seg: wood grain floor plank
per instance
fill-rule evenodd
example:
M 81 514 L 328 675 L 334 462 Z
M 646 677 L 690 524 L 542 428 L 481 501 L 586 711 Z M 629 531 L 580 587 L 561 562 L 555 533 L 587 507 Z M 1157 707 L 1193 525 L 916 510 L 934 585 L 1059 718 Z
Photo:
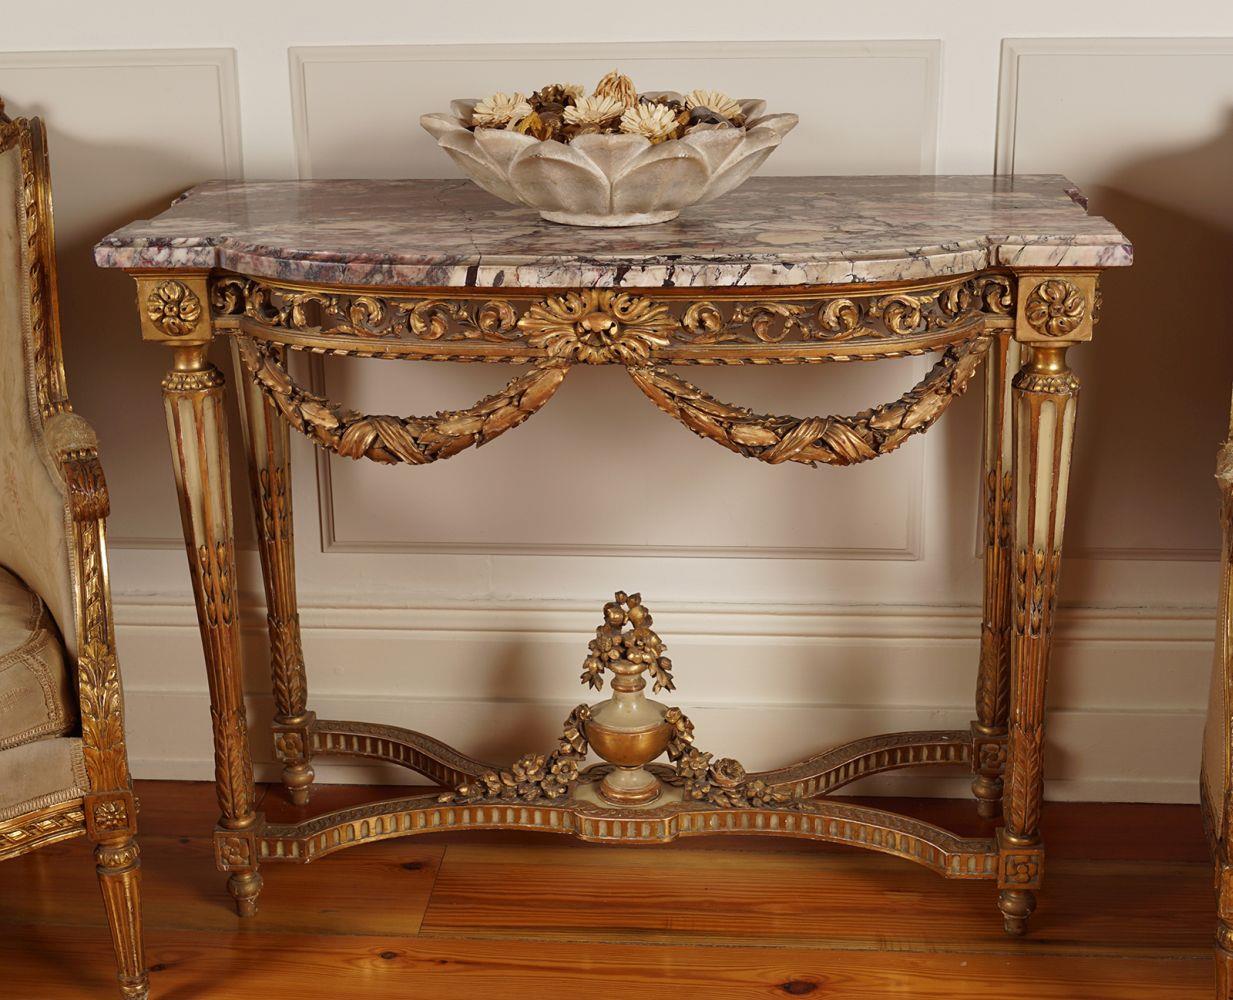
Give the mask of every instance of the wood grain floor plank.
M 1213 905 L 1209 867 L 1198 863 L 1062 861 L 1052 864 L 1029 937 L 1023 942 L 1005 937 L 995 905 L 996 890 L 990 882 L 951 882 L 908 862 L 849 849 L 841 853 L 794 854 L 700 851 L 679 844 L 663 848 L 592 847 L 584 851 L 549 844 L 475 845 L 459 840 L 448 847 L 423 924 L 423 933 L 594 940 L 629 940 L 720 944 L 749 943 L 860 949 L 1070 952 L 1183 956 L 1204 955 L 1211 943 Z
M 546 835 L 439 834 L 358 847 L 309 866 L 267 864 L 261 913 L 251 922 L 237 919 L 213 863 L 209 834 L 216 809 L 210 784 L 141 783 L 147 935 L 156 1000 L 366 999 L 554 1000 L 575 995 L 698 1000 L 808 996 L 818 1000 L 1021 998 L 1027 988 L 1034 1000 L 1186 1000 L 1210 997 L 1213 900 L 1194 807 L 1050 805 L 1046 826 L 1052 849 L 1045 892 L 1029 938 L 1019 942 L 1002 935 L 991 883 L 955 883 L 903 861 L 844 848 L 773 839 L 704 838 L 658 848 L 604 848 Z M 29 1000 L 111 996 L 112 961 L 88 843 L 79 839 L 0 865 L 0 997 Z M 322 786 L 308 811 L 289 806 L 277 787 L 262 791 L 268 815 L 280 821 L 378 798 L 392 790 Z M 983 830 L 966 800 L 878 801 L 972 834 Z
M 239 928 L 300 933 L 332 932 L 407 935 L 418 933 L 445 846 L 407 841 L 358 847 L 344 859 L 331 858 L 311 865 L 268 865 L 263 868 L 265 887 L 260 898 L 258 915 L 250 921 L 239 921 L 225 887 L 225 876 L 214 867 L 212 841 L 201 838 L 144 837 L 141 841 L 143 852 L 143 904 L 147 926 L 157 928 L 231 932 Z M 19 923 L 101 925 L 104 919 L 94 868 L 86 841 L 78 839 L 0 864 L 0 925 Z
M 1036 1000 L 1194 1000 L 1210 996 L 1211 960 L 1125 959 L 1115 962 L 1083 956 L 1062 956 L 1043 963 L 1038 956 L 895 953 L 583 943 L 569 946 L 539 942 L 396 938 L 268 935 L 256 932 L 230 934 L 154 931 L 148 937 L 148 952 L 152 967 L 152 995 L 160 1000 L 262 1000 L 290 995 L 299 1000 L 551 1000 L 576 996 L 600 996 L 631 1000 L 741 1000 L 806 997 L 816 1000 L 884 1000 L 907 997 L 917 1000 L 1015 1000 L 1029 994 Z M 18 1000 L 85 1000 L 110 995 L 110 949 L 101 928 L 68 936 L 63 928 L 23 926 L 0 937 L 0 961 L 5 967 L 6 996 Z

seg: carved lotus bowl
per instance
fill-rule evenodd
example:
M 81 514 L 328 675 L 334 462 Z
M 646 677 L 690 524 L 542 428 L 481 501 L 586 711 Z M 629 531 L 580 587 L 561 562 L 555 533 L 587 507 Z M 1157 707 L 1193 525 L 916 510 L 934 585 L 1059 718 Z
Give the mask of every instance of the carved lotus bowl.
M 469 178 L 485 190 L 509 202 L 534 208 L 548 221 L 581 226 L 627 226 L 660 223 L 675 218 L 684 207 L 719 198 L 745 181 L 767 158 L 799 120 L 795 114 L 764 114 L 765 102 L 756 99 L 739 101 L 748 121 L 746 127 L 696 131 L 681 138 L 653 144 L 644 136 L 624 134 L 592 134 L 577 136 L 569 144 L 502 129 L 465 127 L 476 100 L 452 101 L 452 114 L 424 114 L 420 122 Z

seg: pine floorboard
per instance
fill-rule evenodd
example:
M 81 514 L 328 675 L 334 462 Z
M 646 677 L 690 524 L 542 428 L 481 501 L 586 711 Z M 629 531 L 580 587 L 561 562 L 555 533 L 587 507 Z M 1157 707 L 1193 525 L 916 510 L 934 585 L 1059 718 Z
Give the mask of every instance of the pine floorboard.
M 550 835 L 436 834 L 357 847 L 308 865 L 269 864 L 258 917 L 239 921 L 211 860 L 210 832 L 216 812 L 209 784 L 148 782 L 139 784 L 147 946 L 155 1000 L 270 1000 L 284 996 L 305 1000 L 412 998 L 419 1000 L 551 1000 L 582 995 L 618 998 L 938 998 L 1028 998 L 1082 1000 L 1210 998 L 1214 898 L 1196 806 L 1049 804 L 1043 823 L 1049 856 L 1045 891 L 1026 940 L 1003 936 L 991 882 L 949 882 L 909 862 L 851 849 L 772 838 L 704 838 L 657 848 L 617 848 L 583 844 Z M 19 1000 L 112 997 L 110 948 L 87 842 L 80 838 L 0 865 L 0 996 Z M 308 812 L 287 805 L 279 789 L 261 789 L 262 807 L 271 819 L 288 820 L 399 791 L 321 785 Z M 882 800 L 878 803 L 973 835 L 987 832 L 966 800 Z

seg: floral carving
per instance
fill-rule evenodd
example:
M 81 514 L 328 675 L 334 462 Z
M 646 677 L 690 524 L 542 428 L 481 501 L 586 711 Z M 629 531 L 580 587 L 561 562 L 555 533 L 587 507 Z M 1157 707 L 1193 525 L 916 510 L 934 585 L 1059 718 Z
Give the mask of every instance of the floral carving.
M 688 798 L 707 802 L 718 807 L 759 807 L 788 804 L 803 807 L 806 801 L 774 788 L 761 778 L 749 776 L 742 765 L 734 758 L 724 758 L 714 761 L 711 753 L 698 750 L 693 745 L 693 725 L 678 707 L 667 709 L 664 720 L 673 726 L 673 734 L 666 751 L 675 768 L 669 782 L 683 788 Z
M 231 869 L 246 869 L 252 862 L 252 844 L 247 838 L 238 836 L 220 836 L 217 842 L 217 853 L 220 867 Z
M 518 328 L 527 334 L 527 341 L 531 346 L 545 349 L 551 357 L 592 364 L 613 362 L 630 365 L 648 363 L 655 348 L 669 346 L 671 333 L 680 326 L 665 304 L 624 292 L 593 289 L 553 296 L 531 306 L 518 322 Z
M 602 689 L 604 672 L 624 660 L 636 669 L 649 671 L 653 678 L 653 691 L 674 690 L 671 661 L 663 653 L 665 645 L 659 636 L 651 627 L 653 620 L 649 610 L 642 604 L 640 594 L 627 595 L 617 591 L 614 601 L 604 605 L 604 623 L 596 628 L 596 637 L 590 641 L 581 679 L 593 689 Z M 622 631 L 626 624 L 633 626 L 629 632 Z
M 125 802 L 119 799 L 109 799 L 95 803 L 93 809 L 93 819 L 95 828 L 101 831 L 124 829 L 129 826 L 129 820 L 127 808 Z
M 1065 279 L 1051 278 L 1040 283 L 1029 293 L 1024 306 L 1024 316 L 1029 325 L 1038 332 L 1048 337 L 1064 337 L 1078 329 L 1087 315 L 1087 305 L 1083 292 L 1073 283 Z
M 1039 848 L 1016 849 L 1002 842 L 999 860 L 998 882 L 1001 886 L 1038 887 L 1042 877 L 1042 855 Z
M 302 736 L 296 732 L 277 732 L 274 738 L 275 752 L 278 759 L 284 762 L 297 762 L 305 757 Z
M 202 304 L 196 294 L 179 280 L 169 279 L 158 284 L 151 290 L 146 303 L 147 318 L 155 327 L 168 336 L 181 337 L 191 332 L 197 325 L 202 315 Z
M 488 771 L 440 796 L 439 802 L 460 804 L 499 801 L 536 802 L 560 799 L 567 795 L 579 776 L 578 764 L 586 755 L 588 746 L 583 725 L 590 716 L 589 706 L 579 705 L 568 716 L 555 749 L 549 754 L 525 754 L 507 769 Z

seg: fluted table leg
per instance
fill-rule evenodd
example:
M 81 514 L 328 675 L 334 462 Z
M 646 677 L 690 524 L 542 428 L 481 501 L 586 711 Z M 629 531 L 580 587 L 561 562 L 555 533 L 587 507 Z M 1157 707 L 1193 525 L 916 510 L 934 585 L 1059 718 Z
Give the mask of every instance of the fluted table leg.
M 1068 348 L 1091 339 L 1098 302 L 1095 274 L 1064 276 L 1027 273 L 1020 276 L 1014 335 L 1023 352 L 1023 365 L 1012 381 L 1014 486 L 1011 562 L 1010 699 L 1007 772 L 1004 807 L 1005 825 L 997 831 L 999 903 L 1007 933 L 1024 934 L 1043 878 L 1044 858 L 1040 827 L 1044 788 L 1044 736 L 1046 685 L 1050 659 L 1079 384 L 1067 361 Z
M 248 464 L 249 476 L 267 605 L 274 709 L 274 751 L 284 766 L 283 783 L 293 804 L 306 805 L 314 775 L 311 763 L 311 713 L 307 711 L 307 681 L 301 641 L 296 588 L 288 426 L 257 388 L 242 374 L 244 370 L 236 343 L 232 343 Z
M 175 365 L 163 382 L 168 428 L 210 691 L 217 792 L 222 815 L 215 838 L 219 868 L 230 872 L 228 886 L 241 916 L 254 915 L 261 884 L 254 838 L 258 824 L 244 699 L 226 421 L 223 400 L 224 376 L 206 360 L 206 344 L 194 344 L 175 348 Z
M 995 335 L 985 370 L 985 415 L 983 445 L 982 508 L 984 551 L 983 618 L 976 702 L 977 717 L 972 726 L 974 779 L 972 787 L 981 817 L 992 820 L 1001 816 L 1010 690 L 1011 572 L 1013 473 L 1012 401 L 1010 379 L 1019 364 L 1019 346 L 1007 331 Z
M 1011 637 L 1012 695 L 1009 732 L 1009 770 L 1005 827 L 998 831 L 1002 856 L 999 904 L 1008 933 L 1024 934 L 1044 868 L 1039 825 L 1043 795 L 1044 709 L 1060 564 L 1065 505 L 1079 383 L 1066 364 L 1067 345 L 1034 344 L 1029 359 L 1014 380 L 1016 468 L 1013 573 L 1014 604 Z

